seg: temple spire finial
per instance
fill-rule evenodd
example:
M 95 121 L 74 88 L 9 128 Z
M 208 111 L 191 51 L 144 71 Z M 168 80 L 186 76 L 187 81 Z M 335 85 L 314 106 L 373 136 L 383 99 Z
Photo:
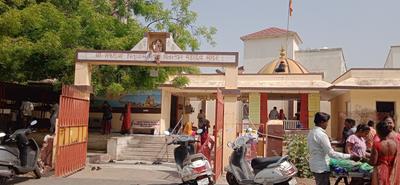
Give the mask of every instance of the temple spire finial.
M 280 54 L 280 58 L 286 58 L 286 50 L 282 47 L 281 46 Z

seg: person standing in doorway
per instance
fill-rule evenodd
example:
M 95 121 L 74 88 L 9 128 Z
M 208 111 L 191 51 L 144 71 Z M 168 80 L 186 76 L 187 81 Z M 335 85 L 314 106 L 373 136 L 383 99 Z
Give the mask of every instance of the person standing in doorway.
M 197 116 L 198 122 L 198 127 L 199 129 L 203 129 L 205 120 L 205 115 L 202 109 L 201 108 Z
M 107 101 L 104 101 L 102 106 L 103 116 L 102 120 L 103 124 L 102 134 L 110 134 L 111 132 L 111 125 L 112 115 L 112 111 L 111 107 Z
M 286 117 L 284 112 L 283 109 L 280 109 L 278 119 L 281 120 L 286 120 Z
M 329 162 L 330 158 L 349 159 L 360 161 L 360 157 L 354 155 L 337 152 L 333 149 L 330 143 L 329 137 L 325 131 L 328 125 L 328 122 L 330 118 L 329 114 L 322 112 L 316 112 L 314 119 L 315 127 L 310 131 L 307 138 L 308 148 L 310 155 L 309 163 L 311 171 L 315 177 L 316 185 L 330 185 L 330 173 Z
M 269 119 L 272 120 L 277 120 L 279 118 L 279 114 L 277 110 L 277 107 L 273 107 L 273 111 L 272 109 L 269 114 Z

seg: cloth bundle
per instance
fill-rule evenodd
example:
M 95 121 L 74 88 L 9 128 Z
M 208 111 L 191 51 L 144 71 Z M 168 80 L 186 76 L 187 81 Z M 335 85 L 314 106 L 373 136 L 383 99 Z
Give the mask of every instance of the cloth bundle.
M 344 174 L 350 172 L 358 172 L 366 174 L 368 174 L 372 173 L 373 169 L 373 167 L 367 163 L 357 162 L 351 160 L 339 159 L 330 159 L 329 165 L 330 165 L 331 170 L 337 173 L 338 174 Z

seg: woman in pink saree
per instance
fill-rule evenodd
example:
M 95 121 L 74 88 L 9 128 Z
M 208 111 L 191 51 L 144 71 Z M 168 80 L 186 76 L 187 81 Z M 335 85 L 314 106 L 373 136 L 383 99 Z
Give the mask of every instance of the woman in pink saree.
M 400 135 L 393 131 L 393 123 L 386 119 L 386 120 L 378 123 L 376 127 L 377 132 L 378 136 L 375 138 L 372 150 L 370 164 L 374 166 L 374 172 L 372 178 L 372 185 L 400 185 Z M 393 121 L 393 119 L 390 120 Z

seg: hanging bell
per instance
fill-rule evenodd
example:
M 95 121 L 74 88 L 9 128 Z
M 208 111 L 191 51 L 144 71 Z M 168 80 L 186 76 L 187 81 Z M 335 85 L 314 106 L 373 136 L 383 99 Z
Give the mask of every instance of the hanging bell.
M 150 72 L 150 77 L 158 77 L 159 75 L 159 71 L 154 69 L 151 69 Z

